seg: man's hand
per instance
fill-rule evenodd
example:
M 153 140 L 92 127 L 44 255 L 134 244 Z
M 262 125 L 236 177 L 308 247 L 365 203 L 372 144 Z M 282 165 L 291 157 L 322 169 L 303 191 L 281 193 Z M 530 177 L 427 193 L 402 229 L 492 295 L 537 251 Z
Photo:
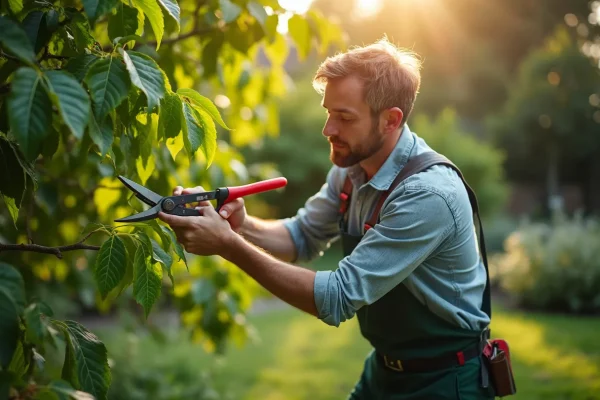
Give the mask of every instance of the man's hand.
M 239 198 L 222 206 L 219 213 L 223 218 L 227 219 L 231 227 L 235 232 L 239 232 L 245 221 L 246 217 L 246 210 L 243 198 Z
M 210 204 L 207 206 L 201 206 L 196 208 L 200 210 L 201 215 L 196 217 L 185 217 L 172 215 L 161 212 L 158 215 L 159 219 L 170 225 L 177 237 L 178 242 L 182 244 L 187 252 L 203 256 L 214 255 L 218 255 L 225 256 L 231 249 L 230 247 L 237 235 L 231 228 L 228 222 L 220 216 Z
M 246 218 L 246 211 L 243 198 L 239 198 L 221 207 L 219 214 L 228 221 L 231 227 L 235 232 L 239 232 Z M 178 186 L 173 190 L 173 195 L 181 195 L 199 193 L 205 192 L 205 189 L 201 186 L 197 186 L 193 188 L 183 188 L 182 186 Z M 208 201 L 203 201 L 198 203 L 199 206 L 209 206 L 212 204 Z

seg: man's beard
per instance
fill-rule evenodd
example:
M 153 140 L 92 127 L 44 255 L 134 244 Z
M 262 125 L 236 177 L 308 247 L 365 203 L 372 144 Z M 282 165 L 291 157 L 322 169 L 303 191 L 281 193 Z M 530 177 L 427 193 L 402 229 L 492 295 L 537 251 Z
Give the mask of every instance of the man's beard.
M 331 146 L 330 159 L 333 163 L 339 167 L 343 168 L 352 166 L 368 158 L 377 152 L 383 144 L 383 137 L 378 130 L 377 126 L 374 124 L 366 141 L 362 142 L 351 148 L 348 144 L 338 140 L 334 137 L 329 138 L 330 143 L 343 144 L 345 147 L 337 149 Z

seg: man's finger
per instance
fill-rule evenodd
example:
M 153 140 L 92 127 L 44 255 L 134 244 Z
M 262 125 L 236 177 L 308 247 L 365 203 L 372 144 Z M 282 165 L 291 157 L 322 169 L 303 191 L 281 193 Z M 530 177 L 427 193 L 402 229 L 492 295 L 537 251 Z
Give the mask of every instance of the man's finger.
M 230 216 L 235 212 L 242 209 L 244 206 L 244 200 L 241 198 L 239 198 L 235 200 L 226 204 L 226 205 L 222 206 L 219 212 L 219 213 L 222 217 L 226 219 Z
M 201 186 L 197 186 L 193 188 L 187 188 L 182 191 L 182 194 L 192 194 L 205 192 L 204 188 Z M 212 203 L 206 200 L 204 201 L 198 202 L 197 204 L 201 206 L 208 206 Z
M 175 215 L 167 214 L 162 211 L 158 213 L 158 217 L 159 219 L 173 227 L 181 227 L 185 226 L 189 224 L 189 217 L 184 217 Z
M 176 187 L 173 191 L 173 195 L 177 196 L 182 194 L 183 189 L 184 190 L 182 186 L 176 186 Z

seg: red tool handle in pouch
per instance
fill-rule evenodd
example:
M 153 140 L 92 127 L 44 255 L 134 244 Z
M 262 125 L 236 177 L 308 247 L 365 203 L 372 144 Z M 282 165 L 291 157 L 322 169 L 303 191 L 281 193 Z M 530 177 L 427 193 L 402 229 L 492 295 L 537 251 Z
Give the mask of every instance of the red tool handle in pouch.
M 510 350 L 507 342 L 502 339 L 494 339 L 489 341 L 483 353 L 488 360 L 490 372 L 494 387 L 496 396 L 502 397 L 516 394 L 516 386 L 511 363 Z
M 283 177 L 279 177 L 241 186 L 233 187 L 228 187 L 228 195 L 223 204 L 230 202 L 238 198 L 243 197 L 247 195 L 255 194 L 276 189 L 283 187 L 287 184 L 287 179 Z

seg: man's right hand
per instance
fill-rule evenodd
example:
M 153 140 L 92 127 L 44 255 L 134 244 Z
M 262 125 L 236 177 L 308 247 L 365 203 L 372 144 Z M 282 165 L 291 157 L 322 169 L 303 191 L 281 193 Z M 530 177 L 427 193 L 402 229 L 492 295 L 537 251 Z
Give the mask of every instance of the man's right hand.
M 243 198 L 238 198 L 222 206 L 219 213 L 223 218 L 227 219 L 231 227 L 235 232 L 239 232 L 243 225 L 245 221 L 247 215 Z
M 235 232 L 239 232 L 246 218 L 246 211 L 243 198 L 239 198 L 228 203 L 221 207 L 219 214 L 225 219 L 227 219 L 231 227 Z M 181 195 L 199 193 L 205 192 L 205 189 L 201 186 L 197 186 L 193 188 L 183 188 L 182 186 L 178 186 L 173 190 L 173 195 Z M 200 201 L 197 206 L 211 206 L 210 201 Z

